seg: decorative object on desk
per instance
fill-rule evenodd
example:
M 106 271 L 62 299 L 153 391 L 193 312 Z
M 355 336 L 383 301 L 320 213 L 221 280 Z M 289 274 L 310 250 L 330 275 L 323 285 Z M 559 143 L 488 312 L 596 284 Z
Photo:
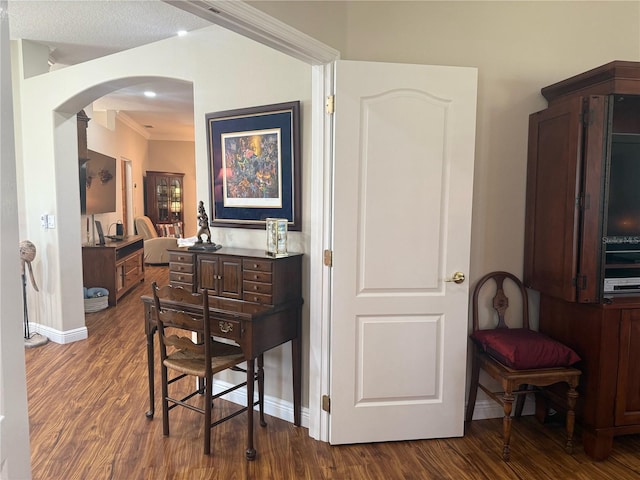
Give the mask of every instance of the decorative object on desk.
M 212 225 L 253 228 L 261 228 L 269 217 L 287 218 L 289 230 L 301 230 L 300 152 L 299 131 L 299 101 L 212 113 L 206 114 L 209 153 L 212 212 Z
M 32 287 L 37 292 L 39 291 L 33 273 L 31 262 L 35 259 L 36 253 L 36 248 L 34 244 L 27 240 L 23 240 L 19 245 L 21 264 L 21 270 L 23 293 L 23 311 L 24 333 L 24 341 L 25 347 L 29 348 L 42 345 L 48 342 L 48 338 L 38 333 L 31 333 L 29 324 L 27 300 L 27 292 L 26 285 L 27 285 L 25 264 L 27 266 Z
M 209 226 L 209 219 L 205 209 L 203 201 L 199 202 L 197 219 L 198 219 L 199 228 L 196 235 L 197 238 L 195 244 L 189 247 L 190 250 L 209 250 L 214 251 L 219 249 L 223 246 L 216 244 L 211 239 L 211 234 Z M 206 236 L 206 242 L 202 239 L 202 235 Z
M 267 245 L 266 253 L 272 256 L 279 257 L 287 255 L 287 219 L 277 218 L 267 218 L 266 221 Z

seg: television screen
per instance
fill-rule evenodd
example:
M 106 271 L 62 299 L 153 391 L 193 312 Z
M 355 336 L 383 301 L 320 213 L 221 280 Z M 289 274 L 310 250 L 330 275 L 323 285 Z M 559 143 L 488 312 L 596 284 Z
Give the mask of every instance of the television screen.
M 614 135 L 612 144 L 609 180 L 607 237 L 624 236 L 640 236 L 640 138 L 636 135 Z
M 81 210 L 83 214 L 94 214 L 116 212 L 116 159 L 91 150 L 88 150 L 88 156 L 89 160 L 80 166 L 80 184 Z

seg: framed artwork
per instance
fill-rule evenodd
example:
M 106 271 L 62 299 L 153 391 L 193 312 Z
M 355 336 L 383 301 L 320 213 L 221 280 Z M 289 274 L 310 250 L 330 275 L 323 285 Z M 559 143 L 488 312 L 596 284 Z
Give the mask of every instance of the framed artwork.
M 206 114 L 209 163 L 210 167 L 211 217 L 211 226 L 220 226 L 254 228 L 265 228 L 267 218 L 286 218 L 288 230 L 301 230 L 301 222 L 299 111 L 299 101 L 290 102 Z

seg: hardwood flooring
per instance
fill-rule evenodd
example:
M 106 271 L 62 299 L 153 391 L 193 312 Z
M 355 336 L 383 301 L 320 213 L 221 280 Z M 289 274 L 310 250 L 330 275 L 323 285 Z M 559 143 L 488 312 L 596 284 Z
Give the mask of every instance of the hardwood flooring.
M 640 434 L 615 439 L 613 454 L 604 462 L 595 462 L 584 454 L 578 426 L 574 456 L 563 452 L 563 426 L 553 424 L 541 425 L 531 416 L 513 422 L 511 462 L 501 461 L 501 419 L 471 421 L 463 438 L 334 446 L 311 439 L 305 429 L 267 415 L 267 428 L 256 427 L 255 445 L 258 453 L 255 461 L 247 462 L 244 455 L 246 420 L 243 415 L 212 429 L 212 456 L 202 455 L 202 416 L 182 408 L 171 411 L 171 435 L 163 438 L 158 384 L 156 388 L 156 417 L 151 421 L 144 416 L 148 406 L 145 342 L 140 295 L 150 292 L 151 281 L 167 283 L 167 268 L 147 267 L 145 282 L 123 298 L 117 307 L 86 315 L 89 339 L 66 345 L 50 343 L 26 351 L 33 480 L 69 480 L 252 479 L 265 480 L 310 479 L 314 480 L 477 479 L 592 479 L 631 480 L 640 478 Z M 216 402 L 216 409 L 229 409 L 230 403 Z

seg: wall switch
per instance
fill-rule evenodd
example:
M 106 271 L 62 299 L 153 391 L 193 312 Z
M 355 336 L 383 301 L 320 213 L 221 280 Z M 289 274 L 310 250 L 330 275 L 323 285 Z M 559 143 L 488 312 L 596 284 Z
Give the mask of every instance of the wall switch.
M 51 229 L 55 229 L 55 215 L 51 214 L 49 215 L 47 215 L 47 228 Z
M 47 229 L 48 227 L 48 216 L 47 214 L 43 214 L 42 216 L 41 214 L 41 227 Z

